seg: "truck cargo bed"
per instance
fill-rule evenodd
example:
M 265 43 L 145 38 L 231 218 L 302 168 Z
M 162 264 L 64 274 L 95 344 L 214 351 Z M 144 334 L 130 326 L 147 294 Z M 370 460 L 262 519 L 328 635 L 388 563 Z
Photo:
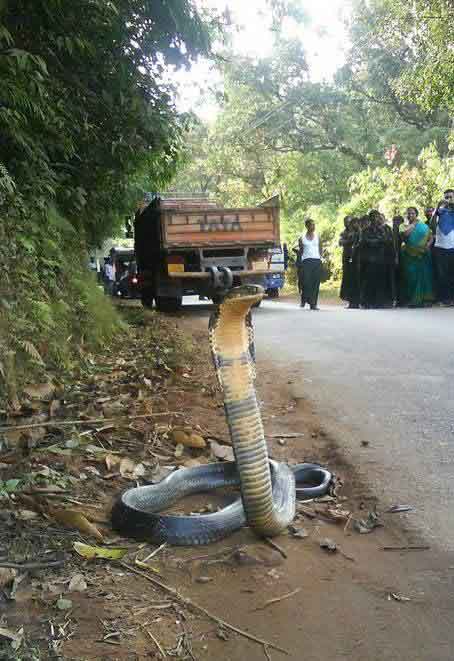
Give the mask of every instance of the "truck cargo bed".
M 162 219 L 163 247 L 168 249 L 212 246 L 253 245 L 274 246 L 279 244 L 279 213 L 278 206 L 271 205 L 252 208 L 229 209 L 209 207 L 193 209 L 187 208 L 161 208 Z

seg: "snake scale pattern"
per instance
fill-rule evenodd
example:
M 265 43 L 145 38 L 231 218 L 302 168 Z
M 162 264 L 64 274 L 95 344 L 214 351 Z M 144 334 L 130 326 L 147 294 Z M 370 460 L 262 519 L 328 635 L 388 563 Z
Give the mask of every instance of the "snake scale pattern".
M 307 498 L 322 495 L 328 490 L 332 477 L 327 470 L 315 464 L 301 464 L 292 467 L 269 460 L 262 422 L 254 384 L 255 374 L 254 347 L 251 308 L 263 298 L 263 289 L 256 285 L 244 285 L 230 290 L 210 318 L 209 330 L 211 348 L 217 377 L 223 392 L 225 411 L 236 462 L 215 463 L 191 468 L 179 469 L 157 484 L 132 488 L 121 494 L 112 511 L 112 520 L 114 528 L 126 535 L 159 543 L 166 542 L 176 545 L 204 544 L 216 541 L 245 525 L 249 526 L 260 536 L 272 537 L 282 532 L 294 519 L 297 497 Z M 219 511 L 211 514 L 192 516 L 178 516 L 160 513 L 185 496 L 228 486 L 240 486 L 241 497 Z

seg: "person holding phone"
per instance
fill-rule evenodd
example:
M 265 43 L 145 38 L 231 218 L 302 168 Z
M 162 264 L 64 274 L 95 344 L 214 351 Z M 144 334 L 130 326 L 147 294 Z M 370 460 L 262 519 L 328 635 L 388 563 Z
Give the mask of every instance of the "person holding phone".
M 444 197 L 439 203 L 433 215 L 433 219 L 436 223 L 434 254 L 437 278 L 437 283 L 439 299 L 442 305 L 449 306 L 454 305 L 454 189 L 451 188 L 444 191 Z

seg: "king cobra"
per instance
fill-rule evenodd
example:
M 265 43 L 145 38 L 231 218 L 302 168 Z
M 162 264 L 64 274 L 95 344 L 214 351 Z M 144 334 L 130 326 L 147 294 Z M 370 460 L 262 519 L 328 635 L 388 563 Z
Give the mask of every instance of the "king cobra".
M 315 464 L 301 464 L 291 467 L 269 459 L 262 421 L 254 384 L 255 378 L 255 357 L 251 316 L 251 308 L 262 300 L 264 290 L 256 285 L 244 285 L 230 290 L 210 318 L 210 343 L 217 377 L 223 393 L 225 413 L 236 461 L 211 464 L 177 470 L 157 484 L 143 486 L 126 490 L 115 504 L 112 513 L 112 522 L 115 529 L 126 535 L 159 543 L 164 542 L 175 545 L 195 545 L 217 541 L 245 525 L 251 527 L 259 536 L 270 537 L 277 535 L 287 528 L 295 516 L 296 497 L 307 498 L 324 495 L 328 490 L 332 477 L 327 470 Z M 194 516 L 177 516 L 159 513 L 187 495 L 227 486 L 240 486 L 241 497 L 217 512 Z

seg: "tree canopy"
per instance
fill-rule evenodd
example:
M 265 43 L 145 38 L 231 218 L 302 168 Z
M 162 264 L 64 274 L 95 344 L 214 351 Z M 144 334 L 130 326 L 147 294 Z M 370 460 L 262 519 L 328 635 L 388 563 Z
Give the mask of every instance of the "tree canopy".
M 368 3 L 357 0 L 348 26 L 351 46 L 345 62 L 328 83 L 312 80 L 303 42 L 287 39 L 279 30 L 270 56 L 258 59 L 227 51 L 220 64 L 223 77 L 220 113 L 212 122 L 195 122 L 189 138 L 185 165 L 177 173 L 174 186 L 210 192 L 224 202 L 240 204 L 255 203 L 277 192 L 282 196 L 284 237 L 293 241 L 302 228 L 305 216 L 314 215 L 333 250 L 341 216 L 351 200 L 356 199 L 358 182 L 365 181 L 371 186 L 375 176 L 389 184 L 396 203 L 410 203 L 410 190 L 419 204 L 425 190 L 428 203 L 436 193 L 416 172 L 427 172 L 427 148 L 433 149 L 442 170 L 449 160 L 452 147 L 450 143 L 452 93 L 443 96 L 452 86 L 452 67 L 447 66 L 453 53 L 448 34 L 449 3 L 439 0 L 408 3 L 403 0 L 372 0 Z M 435 60 L 439 77 L 430 84 L 439 86 L 438 96 L 433 92 L 430 104 L 422 92 Z M 398 186 L 398 176 L 384 177 L 385 172 L 399 172 L 405 182 L 418 181 L 418 186 Z M 295 8 L 276 2 L 273 9 L 282 17 Z M 388 196 L 381 203 L 389 211 Z M 441 49 L 440 56 L 435 56 L 435 47 Z M 375 205 L 381 200 L 372 196 Z
M 0 0 L 0 266 L 3 274 L 0 284 L 0 356 L 15 355 L 16 364 L 27 364 L 23 378 L 46 365 L 68 365 L 80 344 L 107 337 L 112 331 L 113 313 L 87 275 L 87 248 L 114 234 L 115 228 L 133 209 L 141 192 L 161 188 L 175 171 L 187 119 L 176 111 L 171 75 L 173 69 L 189 66 L 200 55 L 209 55 L 211 40 L 218 26 L 215 20 L 201 13 L 192 0 Z M 5 365 L 0 357 L 0 391 L 5 375 Z
M 166 177 L 174 166 L 183 119 L 176 114 L 171 86 L 165 82 L 165 69 L 170 65 L 177 67 L 188 66 L 197 55 L 209 51 L 209 33 L 194 5 L 190 1 L 140 2 L 133 0 L 82 0 L 76 3 L 66 0 L 37 0 L 33 2 L 5 0 L 0 5 L 0 133 L 2 162 L 19 194 L 24 197 L 32 196 L 36 206 L 46 206 L 51 199 L 62 212 L 84 228 L 91 239 L 96 239 L 131 202 L 128 196 L 131 178 L 141 171 L 156 181 Z

